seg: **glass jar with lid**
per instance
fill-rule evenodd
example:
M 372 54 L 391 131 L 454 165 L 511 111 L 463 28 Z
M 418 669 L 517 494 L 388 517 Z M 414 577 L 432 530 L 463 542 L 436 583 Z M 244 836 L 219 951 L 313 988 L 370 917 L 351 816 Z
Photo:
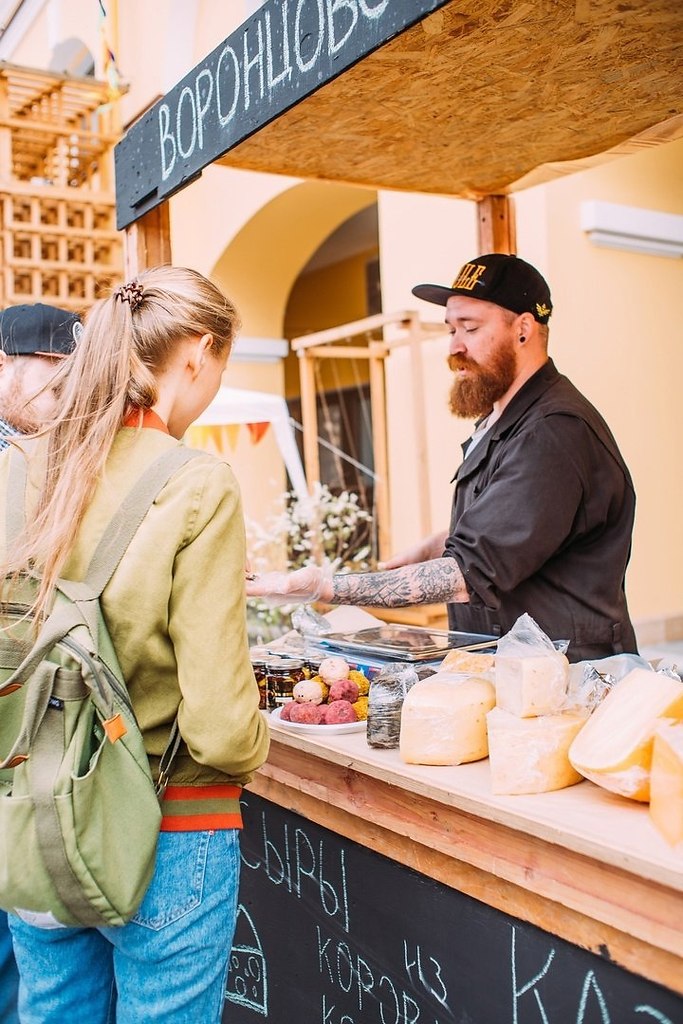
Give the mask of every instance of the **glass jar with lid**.
M 252 668 L 259 691 L 259 708 L 265 710 L 271 710 L 274 704 L 271 696 L 269 700 L 267 681 L 266 664 L 269 659 L 268 651 L 262 647 L 255 647 L 250 650 L 250 657 Z
M 303 659 L 272 657 L 265 663 L 267 689 L 271 691 L 274 707 L 280 707 L 289 701 L 293 699 L 293 689 L 296 684 L 305 678 Z

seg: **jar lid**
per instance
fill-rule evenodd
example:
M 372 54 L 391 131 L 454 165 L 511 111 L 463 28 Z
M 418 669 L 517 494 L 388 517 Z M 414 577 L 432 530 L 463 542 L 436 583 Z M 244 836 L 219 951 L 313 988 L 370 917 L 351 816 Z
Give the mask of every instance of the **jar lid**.
M 281 671 L 302 669 L 305 662 L 301 659 L 277 656 L 272 656 L 266 659 L 266 664 L 267 668 Z

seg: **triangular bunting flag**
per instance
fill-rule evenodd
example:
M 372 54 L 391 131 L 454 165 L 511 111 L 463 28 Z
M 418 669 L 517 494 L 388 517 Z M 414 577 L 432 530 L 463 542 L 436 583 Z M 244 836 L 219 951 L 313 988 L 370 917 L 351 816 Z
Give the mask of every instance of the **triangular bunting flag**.
M 269 426 L 269 422 L 258 422 L 256 423 L 248 423 L 247 426 L 251 436 L 251 440 L 253 444 L 257 444 L 263 437 L 267 431 Z

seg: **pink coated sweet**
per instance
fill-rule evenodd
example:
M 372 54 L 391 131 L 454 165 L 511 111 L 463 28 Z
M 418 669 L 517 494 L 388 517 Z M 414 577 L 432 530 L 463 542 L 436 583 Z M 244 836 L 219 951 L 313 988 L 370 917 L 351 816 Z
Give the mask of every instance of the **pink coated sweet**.
M 289 701 L 281 706 L 280 713 L 280 717 L 279 715 L 281 721 L 289 721 L 291 713 L 292 708 L 294 705 L 294 701 Z
M 358 721 L 356 713 L 351 704 L 346 700 L 337 700 L 332 703 L 327 705 L 323 724 L 328 725 L 346 724 Z
M 321 724 L 322 712 L 322 706 L 311 703 L 305 703 L 291 702 L 291 709 L 289 721 L 298 724 L 304 724 L 317 725 Z
M 347 701 L 351 704 L 355 703 L 358 699 L 359 695 L 359 686 L 355 681 L 348 679 L 342 679 L 331 684 L 328 698 L 329 704 L 341 700 Z

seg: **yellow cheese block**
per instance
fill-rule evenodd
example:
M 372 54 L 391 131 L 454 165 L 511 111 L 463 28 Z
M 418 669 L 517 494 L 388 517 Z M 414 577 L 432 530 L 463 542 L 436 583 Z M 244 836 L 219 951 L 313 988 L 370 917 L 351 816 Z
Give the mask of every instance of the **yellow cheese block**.
M 465 673 L 476 676 L 482 675 L 489 676 L 493 672 L 495 660 L 493 655 L 470 652 L 456 648 L 448 653 L 440 665 L 440 672 L 446 671 L 456 673 Z
M 636 668 L 613 686 L 603 701 L 598 706 L 572 745 L 569 754 L 571 763 L 584 776 L 602 787 L 626 797 L 645 802 L 650 798 L 650 775 L 653 741 L 659 718 L 663 717 L 678 720 L 683 719 L 683 682 L 662 673 Z
M 662 722 L 658 727 L 654 739 L 650 788 L 650 813 L 653 823 L 669 844 L 683 848 L 683 723 Z
M 495 656 L 495 669 L 496 701 L 498 707 L 518 717 L 530 717 L 552 714 L 560 709 L 566 697 L 569 674 L 569 664 L 565 655 L 558 652 L 551 652 L 546 655 L 522 658 L 503 656 Z
M 456 765 L 481 759 L 487 757 L 486 713 L 495 705 L 495 691 L 491 681 L 477 677 L 464 677 L 446 673 L 439 673 L 417 683 L 408 692 L 402 706 L 399 751 L 405 763 L 433 765 Z
M 568 750 L 573 740 L 587 721 L 587 713 L 568 712 L 532 718 L 520 718 L 496 706 L 487 716 L 489 752 L 492 792 L 501 795 L 511 795 L 539 793 L 561 789 L 582 781 L 582 777 L 569 763 Z

